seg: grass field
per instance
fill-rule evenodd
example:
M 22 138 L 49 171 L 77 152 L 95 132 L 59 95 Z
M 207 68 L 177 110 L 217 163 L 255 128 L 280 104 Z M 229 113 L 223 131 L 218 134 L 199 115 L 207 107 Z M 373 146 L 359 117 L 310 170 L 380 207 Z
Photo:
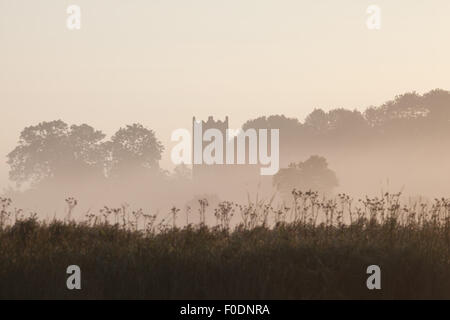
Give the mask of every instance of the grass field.
M 85 221 L 39 221 L 35 216 L 23 217 L 21 212 L 10 210 L 11 204 L 8 199 L 2 199 L 0 238 L 0 298 L 127 299 L 335 299 L 358 298 L 362 299 L 429 298 L 450 299 L 450 202 L 445 199 L 437 199 L 432 203 L 412 203 L 407 206 L 401 205 L 400 195 L 386 194 L 380 197 L 353 202 L 347 195 L 341 195 L 331 200 L 320 199 L 316 193 L 293 192 L 295 204 L 290 208 L 272 208 L 270 203 L 259 203 L 240 206 L 225 201 L 215 210 L 208 211 L 204 202 L 199 209 L 200 218 L 210 212 L 217 218 L 217 225 L 200 224 L 177 227 L 175 221 L 180 212 L 175 207 L 168 212 L 174 221 L 155 223 L 156 217 L 146 215 L 141 211 L 133 211 L 129 216 L 117 209 L 104 208 L 97 216 L 90 215 Z M 66 267 L 74 264 L 81 267 L 82 290 L 68 290 L 66 286 Z M 366 268 L 374 264 L 381 267 L 381 290 L 368 290 Z M 232 215 L 240 216 L 240 223 L 232 227 L 229 222 Z

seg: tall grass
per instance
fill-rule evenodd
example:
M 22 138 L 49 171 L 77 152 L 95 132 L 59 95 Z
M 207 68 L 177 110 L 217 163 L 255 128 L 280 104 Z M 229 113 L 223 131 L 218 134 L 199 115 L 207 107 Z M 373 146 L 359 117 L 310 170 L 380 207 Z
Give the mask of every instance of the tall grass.
M 67 198 L 68 210 L 66 220 L 39 221 L 35 214 L 25 216 L 22 210 L 13 209 L 11 199 L 0 198 L 0 298 L 120 298 L 165 299 L 232 299 L 391 298 L 450 298 L 450 200 L 436 198 L 432 203 L 411 201 L 403 205 L 401 195 L 386 193 L 377 197 L 354 200 L 349 195 L 341 194 L 331 199 L 320 197 L 317 192 L 293 190 L 292 203 L 273 206 L 273 200 L 259 200 L 242 205 L 227 201 L 221 203 L 215 208 L 209 208 L 207 199 L 201 199 L 197 216 L 189 209 L 183 212 L 174 206 L 162 217 L 146 213 L 142 210 L 130 210 L 128 204 L 118 208 L 103 207 L 97 214 L 87 213 L 83 221 L 73 221 L 72 216 L 78 202 L 72 198 Z M 66 267 L 73 264 L 79 265 L 82 271 L 82 291 L 71 291 L 66 288 Z M 368 290 L 366 286 L 366 267 L 373 264 L 380 265 L 382 274 L 382 290 Z M 215 224 L 206 224 L 208 215 L 214 218 Z M 198 216 L 198 224 L 186 224 Z M 181 214 L 186 214 L 186 219 L 178 219 Z M 187 221 L 183 226 L 178 226 L 179 221 Z

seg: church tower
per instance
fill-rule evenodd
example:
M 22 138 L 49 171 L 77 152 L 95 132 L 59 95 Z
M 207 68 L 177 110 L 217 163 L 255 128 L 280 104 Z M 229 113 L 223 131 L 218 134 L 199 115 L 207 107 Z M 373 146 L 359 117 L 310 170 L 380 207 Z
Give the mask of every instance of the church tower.
M 192 146 L 192 174 L 194 179 L 198 179 L 204 177 L 211 177 L 224 174 L 226 165 L 225 166 L 226 159 L 226 155 L 224 151 L 223 156 L 223 165 L 195 164 L 194 159 L 194 152 L 195 140 L 194 129 L 196 121 L 196 117 L 193 117 L 192 128 L 192 137 L 193 141 Z M 228 117 L 227 115 L 224 121 L 219 120 L 215 121 L 212 116 L 209 116 L 207 121 L 201 121 L 202 129 L 202 134 L 209 129 L 218 129 L 222 134 L 223 142 L 223 146 L 227 145 L 226 144 L 228 124 Z M 202 145 L 201 147 L 202 155 L 204 149 L 210 142 L 204 142 L 202 137 L 201 141 Z

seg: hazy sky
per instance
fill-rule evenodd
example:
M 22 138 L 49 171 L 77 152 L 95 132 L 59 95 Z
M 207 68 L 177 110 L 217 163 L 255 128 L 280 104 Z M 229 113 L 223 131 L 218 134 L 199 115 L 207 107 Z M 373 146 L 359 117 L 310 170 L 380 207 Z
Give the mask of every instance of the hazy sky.
M 26 126 L 60 118 L 68 123 L 87 123 L 110 134 L 125 124 L 139 122 L 155 130 L 159 138 L 168 148 L 171 131 L 181 127 L 190 128 L 193 115 L 202 118 L 212 115 L 221 118 L 229 114 L 232 127 L 239 127 L 245 120 L 259 116 L 281 113 L 301 119 L 315 107 L 327 109 L 336 107 L 359 108 L 380 104 L 400 93 L 415 90 L 421 93 L 434 88 L 450 89 L 450 0 L 372 0 L 317 0 L 311 1 L 289 0 L 82 0 L 0 0 L 0 161 L 16 145 L 20 131 Z M 80 5 L 82 12 L 82 30 L 70 31 L 66 28 L 66 7 L 71 4 Z M 378 4 L 382 10 L 382 25 L 380 31 L 369 31 L 366 26 L 366 10 L 369 4 Z M 7 167 L 0 163 L 0 187 L 5 185 Z

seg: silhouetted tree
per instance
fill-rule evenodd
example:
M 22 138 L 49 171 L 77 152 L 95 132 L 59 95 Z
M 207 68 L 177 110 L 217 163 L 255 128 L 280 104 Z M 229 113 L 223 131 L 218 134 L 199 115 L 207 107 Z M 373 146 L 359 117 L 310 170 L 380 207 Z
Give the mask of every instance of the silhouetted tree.
M 300 146 L 304 147 L 304 139 L 301 139 L 305 136 L 302 124 L 295 118 L 289 118 L 282 115 L 273 115 L 268 117 L 261 117 L 248 121 L 242 126 L 243 130 L 251 129 L 278 129 L 279 131 L 280 159 L 281 163 L 287 164 L 294 159 L 298 159 L 298 151 Z
M 115 133 L 107 144 L 107 148 L 110 155 L 109 170 L 109 174 L 113 176 L 122 175 L 130 173 L 145 172 L 155 172 L 159 171 L 159 161 L 164 148 L 160 141 L 156 137 L 154 131 L 146 128 L 140 124 L 133 124 L 120 129 Z
M 448 124 L 450 120 L 450 92 L 443 90 L 437 89 L 429 92 L 421 96 L 415 92 L 408 93 L 396 96 L 394 100 L 388 102 L 378 107 L 371 107 L 366 110 L 364 115 L 370 126 L 374 128 L 381 142 L 385 141 L 388 142 L 396 139 L 401 143 L 409 140 L 417 143 L 425 138 L 431 139 L 436 138 L 435 134 L 438 133 L 440 139 L 445 138 L 450 132 Z
M 426 116 L 429 111 L 423 104 L 422 97 L 415 92 L 411 92 L 396 96 L 394 100 L 389 101 L 378 107 L 371 107 L 366 110 L 364 114 L 369 124 L 373 127 L 379 127 L 383 128 L 392 127 L 398 125 L 400 121 L 409 120 L 409 121 Z
M 103 173 L 105 154 L 102 141 L 105 136 L 102 132 L 96 130 L 85 124 L 79 126 L 75 125 L 70 127 L 60 120 L 39 123 L 38 125 L 26 127 L 20 134 L 19 145 L 11 152 L 7 156 L 7 162 L 11 168 L 9 173 L 10 179 L 18 184 L 27 183 L 35 184 L 50 178 L 57 180 L 88 174 L 93 174 L 102 175 Z
M 251 128 L 258 129 L 282 129 L 287 133 L 294 133 L 301 128 L 301 124 L 298 119 L 292 118 L 288 118 L 283 115 L 272 115 L 268 117 L 263 116 L 252 120 L 247 121 L 243 126 L 244 130 Z M 288 134 L 285 135 L 288 136 Z
M 273 183 L 284 199 L 290 199 L 292 190 L 294 189 L 318 191 L 327 194 L 331 193 L 334 188 L 338 186 L 338 180 L 334 171 L 328 168 L 328 164 L 325 158 L 320 156 L 315 155 L 308 158 L 306 161 L 292 164 L 287 168 L 282 168 L 273 178 Z
M 306 118 L 304 124 L 308 131 L 314 133 L 312 134 L 316 134 L 325 133 L 328 129 L 328 118 L 326 112 L 325 112 L 321 109 L 314 109 Z
M 450 120 L 450 92 L 445 90 L 439 89 L 435 89 L 423 95 L 423 104 L 429 111 L 429 116 L 430 120 L 437 121 L 441 123 L 444 122 L 448 124 Z

